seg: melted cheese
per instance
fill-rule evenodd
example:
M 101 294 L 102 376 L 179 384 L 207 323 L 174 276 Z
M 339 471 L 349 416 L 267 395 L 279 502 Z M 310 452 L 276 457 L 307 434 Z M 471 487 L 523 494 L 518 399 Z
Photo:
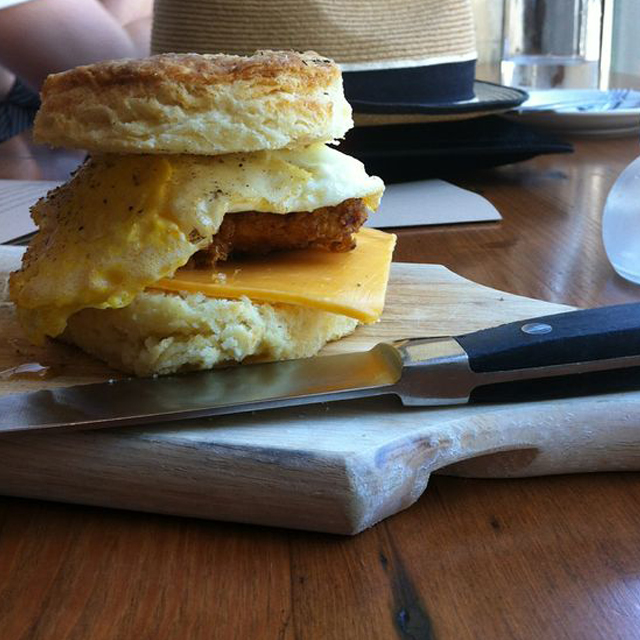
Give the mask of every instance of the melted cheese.
M 244 296 L 257 301 L 294 304 L 353 317 L 366 324 L 378 321 L 383 309 L 390 264 L 396 239 L 395 235 L 372 229 L 362 229 L 357 235 L 357 246 L 353 251 L 344 253 L 304 250 L 277 253 L 264 257 L 255 257 L 218 264 L 214 271 L 179 269 L 172 278 L 164 278 L 153 285 L 154 289 L 177 292 L 199 292 L 209 297 L 226 298 L 239 298 Z
M 316 144 L 302 150 L 284 150 L 215 156 L 158 155 L 98 156 L 88 161 L 69 182 L 52 192 L 33 207 L 32 214 L 40 230 L 28 250 L 21 270 L 12 275 L 10 290 L 21 323 L 32 342 L 41 343 L 45 335 L 56 336 L 64 330 L 68 317 L 83 308 L 118 308 L 128 305 L 138 293 L 160 279 L 171 275 L 197 251 L 207 246 L 210 237 L 216 233 L 226 213 L 249 210 L 286 214 L 293 211 L 311 211 L 317 208 L 336 205 L 349 198 L 363 198 L 369 208 L 376 208 L 384 186 L 379 178 L 368 176 L 360 162 L 322 144 Z

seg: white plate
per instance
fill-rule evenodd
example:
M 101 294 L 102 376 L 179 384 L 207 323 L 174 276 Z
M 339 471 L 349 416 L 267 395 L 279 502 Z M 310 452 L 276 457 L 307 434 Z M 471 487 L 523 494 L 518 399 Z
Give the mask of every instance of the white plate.
M 604 91 L 592 90 L 571 90 L 553 89 L 551 90 L 531 90 L 529 99 L 516 110 L 508 113 L 508 117 L 527 124 L 555 131 L 587 136 L 614 137 L 632 135 L 640 132 L 640 91 L 626 90 L 622 95 L 619 90 Z

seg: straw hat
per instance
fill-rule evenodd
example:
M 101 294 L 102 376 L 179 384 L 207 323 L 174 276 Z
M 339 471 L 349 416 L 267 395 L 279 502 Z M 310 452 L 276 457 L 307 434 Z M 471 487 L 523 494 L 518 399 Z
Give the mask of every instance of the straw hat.
M 526 94 L 516 89 L 474 80 L 476 59 L 475 36 L 471 0 L 155 0 L 152 40 L 152 53 L 174 52 L 225 53 L 248 55 L 259 49 L 313 50 L 338 62 L 344 71 L 345 92 L 354 109 L 357 124 L 380 124 L 457 119 L 505 111 L 519 104 L 526 98 Z

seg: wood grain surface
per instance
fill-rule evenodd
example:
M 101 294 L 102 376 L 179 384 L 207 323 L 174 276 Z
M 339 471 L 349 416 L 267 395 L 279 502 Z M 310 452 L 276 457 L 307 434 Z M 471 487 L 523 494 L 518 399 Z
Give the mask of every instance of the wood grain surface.
M 477 480 L 437 477 L 416 505 L 353 538 L 5 498 L 0 500 L 0 638 L 9 640 L 44 639 L 182 638 L 381 639 L 630 639 L 640 637 L 640 476 L 631 472 L 510 480 Z M 600 241 L 600 213 L 606 194 L 617 174 L 640 152 L 637 137 L 620 140 L 575 140 L 576 154 L 544 157 L 516 165 L 452 178 L 458 185 L 480 191 L 503 213 L 502 223 L 399 231 L 398 261 L 441 263 L 471 280 L 522 295 L 581 306 L 640 299 L 640 289 L 620 280 L 605 261 Z M 31 177 L 26 168 L 48 178 L 60 178 L 54 163 L 26 140 L 20 158 L 0 146 L 0 177 Z

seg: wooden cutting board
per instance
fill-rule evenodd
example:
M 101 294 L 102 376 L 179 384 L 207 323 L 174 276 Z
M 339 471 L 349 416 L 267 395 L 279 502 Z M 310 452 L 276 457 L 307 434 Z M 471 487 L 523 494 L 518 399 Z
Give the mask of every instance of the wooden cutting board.
M 426 488 L 431 472 L 481 477 L 503 477 L 640 468 L 640 391 L 540 402 L 409 410 L 391 398 L 351 401 L 141 427 L 62 434 L 16 434 L 0 437 L 0 493 L 12 495 L 188 516 L 354 534 L 414 503 Z M 380 341 L 411 337 L 454 335 L 518 319 L 564 311 L 567 307 L 510 295 L 468 281 L 437 265 L 393 264 L 386 309 L 380 324 L 360 328 L 352 337 L 326 347 L 325 354 L 366 349 Z M 0 394 L 102 380 L 115 373 L 70 347 L 53 343 L 39 349 L 26 343 L 15 322 L 11 305 L 0 301 Z M 3 248 L 4 270 L 14 264 L 18 254 Z M 39 373 L 20 373 L 15 367 L 38 362 Z

